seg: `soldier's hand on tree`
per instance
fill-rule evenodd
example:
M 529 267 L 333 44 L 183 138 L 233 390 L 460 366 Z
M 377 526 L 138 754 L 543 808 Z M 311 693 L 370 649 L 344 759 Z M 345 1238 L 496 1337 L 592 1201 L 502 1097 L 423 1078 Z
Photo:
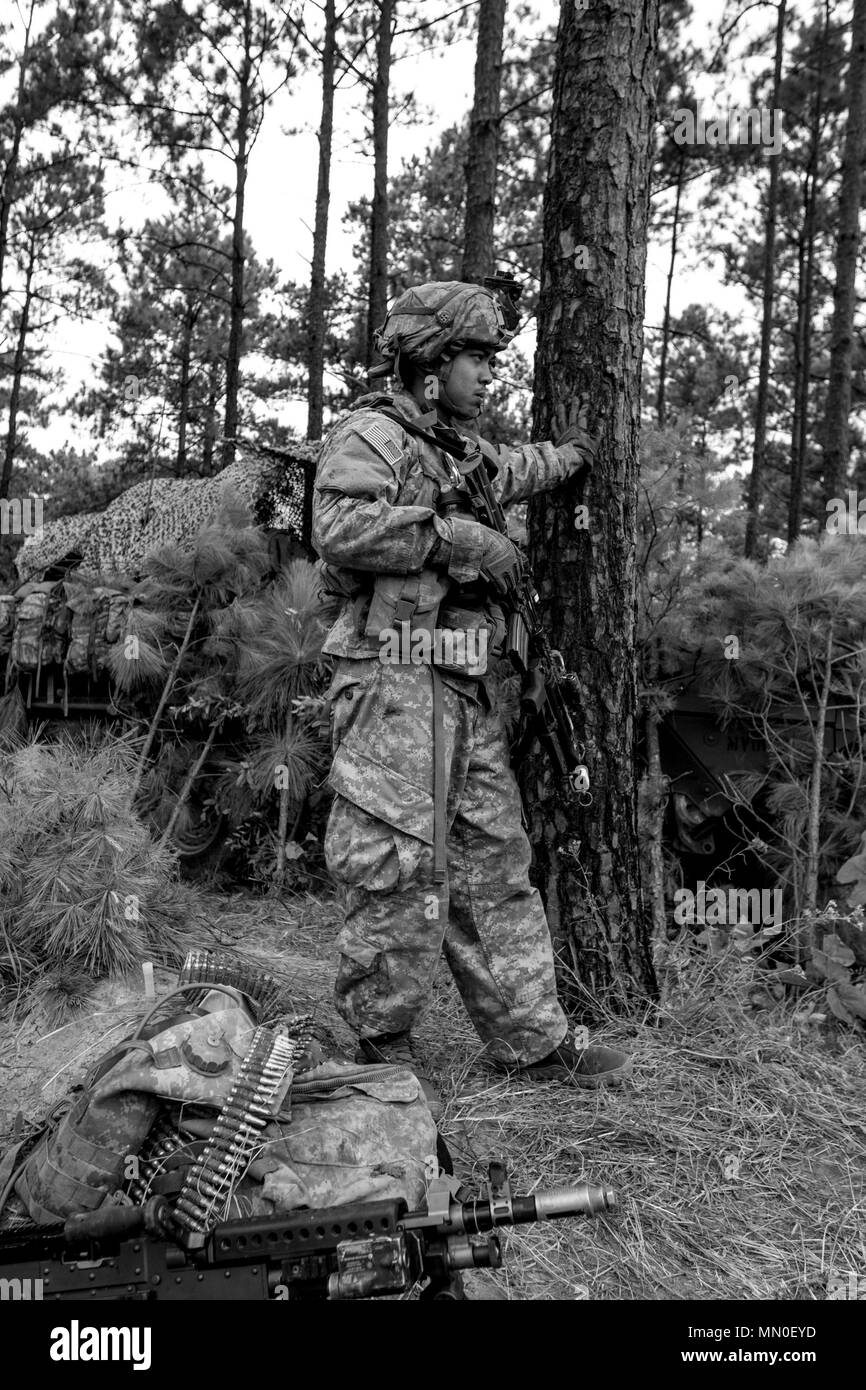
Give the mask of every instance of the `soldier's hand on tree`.
M 575 419 L 569 420 L 570 411 L 562 402 L 555 407 L 554 418 L 560 436 L 555 440 L 556 448 L 568 443 L 573 444 L 592 459 L 597 452 L 601 439 L 601 427 L 600 422 L 592 432 L 587 428 L 588 414 L 588 404 L 581 402 Z

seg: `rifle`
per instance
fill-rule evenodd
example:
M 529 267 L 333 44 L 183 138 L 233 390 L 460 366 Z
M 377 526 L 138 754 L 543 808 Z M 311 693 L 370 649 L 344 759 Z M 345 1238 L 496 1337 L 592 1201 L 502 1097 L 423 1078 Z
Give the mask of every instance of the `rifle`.
M 48 1300 L 111 1299 L 124 1301 L 291 1300 L 348 1300 L 407 1294 L 419 1281 L 428 1280 L 422 1298 L 460 1299 L 459 1270 L 501 1267 L 502 1257 L 497 1228 L 554 1218 L 596 1214 L 615 1208 L 616 1196 L 609 1188 L 587 1184 L 524 1196 L 512 1196 L 503 1164 L 492 1163 L 484 1198 L 472 1200 L 447 1177 L 436 1178 L 428 1187 L 426 1209 L 410 1212 L 402 1199 L 389 1199 L 224 1222 L 205 1235 L 181 1229 L 165 1196 L 151 1197 L 144 1206 L 104 1206 L 93 1212 L 69 1217 L 62 1226 L 20 1228 L 0 1235 L 0 1266 L 3 1297 L 34 1297 Z
M 551 762 L 555 775 L 567 782 L 571 790 L 585 796 L 589 790 L 589 774 L 575 739 L 574 727 L 562 691 L 574 679 L 567 674 L 561 652 L 552 648 L 538 612 L 539 597 L 525 560 L 518 576 L 507 576 L 505 602 L 508 617 L 506 653 L 523 680 L 520 722 L 511 750 L 511 764 L 516 770 L 538 740 Z M 380 407 L 381 412 L 402 425 L 408 431 L 448 453 L 457 462 L 476 520 L 508 537 L 504 511 L 496 496 L 480 448 L 453 429 L 435 423 L 429 432 L 403 417 L 398 411 Z M 449 487 L 440 491 L 439 508 L 445 517 L 459 505 L 462 493 Z

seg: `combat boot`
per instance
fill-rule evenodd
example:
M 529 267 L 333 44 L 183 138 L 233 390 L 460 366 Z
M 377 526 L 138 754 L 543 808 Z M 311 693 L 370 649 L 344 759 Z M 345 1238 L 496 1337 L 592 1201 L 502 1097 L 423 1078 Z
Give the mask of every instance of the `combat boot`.
M 418 1059 L 410 1032 L 385 1034 L 359 1040 L 359 1046 L 354 1059 L 357 1063 L 367 1063 L 397 1065 L 404 1067 L 414 1074 L 420 1085 L 433 1118 L 437 1123 L 442 1111 L 442 1102 L 431 1079 Z
M 562 1043 L 547 1056 L 536 1063 L 520 1068 L 518 1075 L 537 1081 L 558 1081 L 581 1088 L 594 1088 L 605 1085 L 618 1086 L 632 1073 L 632 1062 L 629 1055 L 619 1050 L 602 1046 L 588 1046 L 582 1049 L 576 1046 L 568 1033 Z

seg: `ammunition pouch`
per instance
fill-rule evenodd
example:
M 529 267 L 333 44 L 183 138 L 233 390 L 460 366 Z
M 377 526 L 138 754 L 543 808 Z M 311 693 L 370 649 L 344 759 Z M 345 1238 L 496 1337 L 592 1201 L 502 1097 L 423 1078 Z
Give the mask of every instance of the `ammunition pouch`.
M 394 631 L 401 632 L 401 623 L 409 623 L 412 634 L 421 631 L 428 632 L 432 643 L 438 619 L 440 606 L 449 586 L 448 578 L 431 569 L 426 569 L 416 574 L 400 575 L 384 574 L 376 577 L 364 635 L 380 640 L 383 633 Z
M 497 605 L 489 603 L 485 607 L 467 608 L 445 603 L 440 612 L 440 624 L 444 631 L 452 630 L 463 633 L 467 654 L 473 651 L 477 654 L 476 663 L 480 670 L 471 669 L 472 663 L 467 667 L 458 666 L 454 668 L 472 675 L 483 675 L 487 673 L 490 661 L 500 658 L 505 651 L 506 624 L 501 608 Z M 440 663 L 443 669 L 449 669 Z
M 419 574 L 378 576 L 366 616 L 365 636 L 384 642 L 395 633 L 402 660 L 410 660 L 410 650 L 421 651 L 421 663 L 435 665 L 438 669 L 477 678 L 487 674 L 489 660 L 503 655 L 506 631 L 502 610 L 490 601 L 462 603 L 447 599 L 455 588 L 444 573 L 426 569 Z M 414 643 L 420 632 L 430 640 L 422 645 Z

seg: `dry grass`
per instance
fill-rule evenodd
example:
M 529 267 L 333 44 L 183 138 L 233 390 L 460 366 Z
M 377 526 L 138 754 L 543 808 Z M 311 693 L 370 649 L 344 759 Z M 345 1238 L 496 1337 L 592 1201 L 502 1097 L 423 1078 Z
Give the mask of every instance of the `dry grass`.
M 593 1039 L 627 1047 L 634 1057 L 634 1079 L 621 1090 L 595 1092 L 509 1080 L 489 1071 L 447 971 L 441 970 L 418 1036 L 446 1103 L 441 1127 L 462 1178 L 477 1188 L 492 1157 L 506 1160 L 515 1192 L 565 1186 L 585 1180 L 614 1187 L 619 1209 L 603 1218 L 562 1221 L 512 1231 L 505 1240 L 506 1266 L 497 1274 L 470 1277 L 470 1281 L 497 1286 L 503 1296 L 520 1300 L 579 1299 L 805 1299 L 825 1297 L 827 1275 L 866 1269 L 866 1062 L 862 1042 L 844 1030 L 835 1052 L 813 1027 L 797 1021 L 793 1003 L 756 1013 L 748 1004 L 752 967 L 736 955 L 712 959 L 681 951 L 672 960 L 664 1004 L 656 1023 L 610 1018 Z M 284 904 L 253 898 L 212 896 L 204 903 L 211 930 L 201 945 L 220 944 L 281 978 L 298 1009 L 313 1009 L 320 1027 L 345 1048 L 353 1041 L 331 1005 L 337 911 L 332 901 L 309 897 Z M 23 1066 L 42 1060 L 28 1048 Z
M 512 1231 L 505 1240 L 506 1266 L 483 1279 L 513 1299 L 823 1299 L 828 1274 L 866 1269 L 866 1059 L 861 1039 L 845 1031 L 835 1052 L 813 1026 L 797 1021 L 795 1002 L 756 1012 L 749 1002 L 754 967 L 734 952 L 711 959 L 696 948 L 680 948 L 671 957 L 662 1009 L 655 1022 L 610 1018 L 592 1039 L 627 1048 L 634 1056 L 634 1078 L 622 1090 L 594 1092 L 508 1080 L 490 1070 L 447 970 L 443 966 L 417 1035 L 446 1105 L 441 1126 L 461 1178 L 477 1189 L 491 1158 L 505 1159 L 515 1191 L 526 1192 L 587 1181 L 611 1185 L 618 1193 L 619 1209 L 606 1217 L 556 1222 Z M 232 898 L 211 919 L 220 938 L 281 976 L 299 1007 L 310 1008 L 338 1044 L 349 1047 L 353 1040 L 331 1004 L 337 910 L 332 900 L 309 896 L 287 906 L 251 899 L 241 914 Z
M 515 1299 L 823 1299 L 828 1273 L 866 1269 L 866 1060 L 861 1042 L 851 1041 L 835 1056 L 808 1025 L 795 1024 L 793 1004 L 756 1013 L 747 1005 L 752 968 L 735 955 L 710 961 L 695 954 L 683 960 L 656 1025 L 611 1020 L 592 1040 L 626 1047 L 634 1056 L 634 1080 L 623 1089 L 595 1092 L 497 1079 L 479 1065 L 477 1041 L 450 980 L 442 979 L 422 1033 L 447 1099 L 442 1131 L 462 1163 L 479 1180 L 490 1157 L 507 1161 L 514 1190 L 524 1192 L 588 1181 L 612 1186 L 618 1194 L 619 1210 L 602 1218 L 553 1223 L 513 1232 L 508 1243 L 507 1266 L 495 1279 Z

